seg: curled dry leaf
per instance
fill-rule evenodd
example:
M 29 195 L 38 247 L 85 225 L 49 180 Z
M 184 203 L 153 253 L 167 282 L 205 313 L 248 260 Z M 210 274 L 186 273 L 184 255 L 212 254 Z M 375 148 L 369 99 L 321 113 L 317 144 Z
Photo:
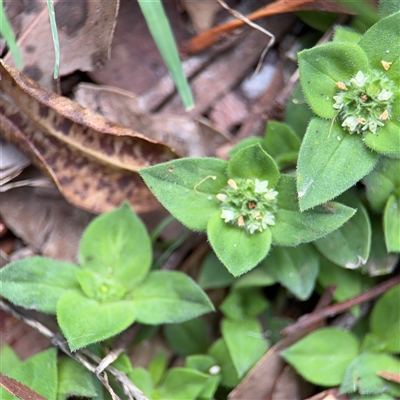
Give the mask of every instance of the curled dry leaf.
M 138 213 L 156 208 L 157 203 L 137 173 L 139 168 L 167 161 L 177 156 L 168 147 L 150 140 L 131 130 L 118 125 L 91 111 L 83 108 L 69 99 L 58 95 L 40 86 L 11 67 L 1 64 L 0 71 L 2 78 L 0 82 L 0 91 L 12 99 L 12 102 L 3 97 L 0 104 L 1 116 L 0 129 L 7 140 L 13 143 L 37 165 L 51 176 L 61 192 L 68 201 L 76 206 L 95 213 L 101 213 L 117 207 L 125 200 L 129 201 Z
M 55 14 L 61 52 L 60 57 L 60 76 L 66 75 L 77 70 L 90 71 L 104 64 L 109 57 L 109 53 L 119 7 L 119 1 L 91 1 L 87 0 L 71 1 L 57 0 L 55 4 Z M 35 18 L 25 25 L 18 39 L 18 44 L 24 63 L 23 71 L 26 75 L 47 87 L 52 87 L 57 82 L 53 80 L 53 71 L 55 56 L 54 47 L 47 8 L 43 2 L 37 2 L 29 1 L 24 8 L 33 11 L 38 11 Z M 8 64 L 13 65 L 12 57 L 9 53 L 4 60 Z M 30 13 L 25 9 L 26 15 Z

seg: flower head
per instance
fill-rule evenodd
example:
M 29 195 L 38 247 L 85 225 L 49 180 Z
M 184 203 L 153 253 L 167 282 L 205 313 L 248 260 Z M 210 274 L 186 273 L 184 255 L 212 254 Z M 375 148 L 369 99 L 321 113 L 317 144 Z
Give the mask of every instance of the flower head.
M 276 199 L 278 192 L 273 189 L 268 187 L 269 181 L 261 181 L 258 179 L 237 179 L 234 181 L 230 178 L 226 187 L 217 194 L 217 199 L 221 201 L 221 218 L 227 223 L 245 229 L 247 233 L 252 234 L 263 231 L 270 225 L 275 225 Z
M 332 97 L 334 101 L 333 108 L 339 111 L 339 117 L 342 122 L 342 127 L 346 129 L 349 133 L 362 133 L 369 131 L 376 134 L 379 127 L 384 126 L 384 121 L 390 118 L 394 94 L 394 83 L 386 76 L 385 72 L 375 70 L 371 70 L 364 74 L 361 70 L 357 72 L 356 76 L 345 82 L 337 82 L 339 92 Z

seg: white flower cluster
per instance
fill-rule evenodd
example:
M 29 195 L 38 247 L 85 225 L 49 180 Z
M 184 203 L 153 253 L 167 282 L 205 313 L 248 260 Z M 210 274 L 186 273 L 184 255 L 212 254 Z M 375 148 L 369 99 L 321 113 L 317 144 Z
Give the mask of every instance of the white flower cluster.
M 221 217 L 225 222 L 245 229 L 250 234 L 263 231 L 270 225 L 275 225 L 276 200 L 278 192 L 268 187 L 268 180 L 262 181 L 258 179 L 236 179 L 238 180 L 229 179 L 227 187 L 215 197 L 221 201 Z
M 372 70 L 365 74 L 359 70 L 355 77 L 346 82 L 337 82 L 339 91 L 333 98 L 334 102 L 333 107 L 339 111 L 339 116 L 342 121 L 342 127 L 351 133 L 362 133 L 369 131 L 376 134 L 378 127 L 385 126 L 385 121 L 389 118 L 392 104 L 394 83 L 381 72 Z

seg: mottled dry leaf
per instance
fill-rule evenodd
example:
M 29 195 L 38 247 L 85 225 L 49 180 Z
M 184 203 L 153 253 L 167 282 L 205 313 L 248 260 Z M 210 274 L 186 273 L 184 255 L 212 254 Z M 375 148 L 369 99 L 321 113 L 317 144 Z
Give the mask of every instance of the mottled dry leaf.
M 50 258 L 75 263 L 79 260 L 77 259 L 79 241 L 85 228 L 94 216 L 71 205 L 65 201 L 54 186 L 47 189 L 27 187 L 17 188 L 1 194 L 1 203 L 0 216 L 10 230 L 32 248 L 35 253 L 39 253 Z
M 45 400 L 47 399 L 33 390 L 14 379 L 11 378 L 0 373 L 0 385 L 4 388 L 10 393 L 20 399 L 27 400 Z
M 96 111 L 108 119 L 112 121 L 143 133 L 147 138 L 159 142 L 164 143 L 182 156 L 189 157 L 199 157 L 211 155 L 209 150 L 227 142 L 227 138 L 216 132 L 210 137 L 205 138 L 204 130 L 193 119 L 186 115 L 168 114 L 157 115 L 145 112 L 142 98 L 137 96 L 130 92 L 114 87 L 81 83 L 75 91 L 75 99 L 82 106 Z
M 55 0 L 55 11 L 60 47 L 60 76 L 65 75 L 77 70 L 90 71 L 104 64 L 109 57 L 109 53 L 119 6 L 119 1 L 101 1 L 83 0 L 77 1 Z M 53 73 L 55 54 L 47 7 L 41 2 L 42 8 L 34 20 L 29 23 L 21 33 L 18 39 L 18 44 L 24 63 L 23 73 L 47 87 L 54 87 Z M 6 63 L 13 65 L 12 57 L 9 53 L 5 59 Z M 39 3 L 31 0 L 24 6 L 32 9 L 32 3 Z
M 13 104 L 2 97 L 0 105 L 2 109 L 0 128 L 6 139 L 14 144 L 52 177 L 63 195 L 70 203 L 95 213 L 105 212 L 117 206 L 126 199 L 130 202 L 137 212 L 144 212 L 155 208 L 157 203 L 137 173 L 139 168 L 169 160 L 177 156 L 167 147 L 151 141 L 129 129 L 118 125 L 91 111 L 83 108 L 70 100 L 41 87 L 12 68 L 0 65 L 1 80 L 0 89 L 12 99 Z

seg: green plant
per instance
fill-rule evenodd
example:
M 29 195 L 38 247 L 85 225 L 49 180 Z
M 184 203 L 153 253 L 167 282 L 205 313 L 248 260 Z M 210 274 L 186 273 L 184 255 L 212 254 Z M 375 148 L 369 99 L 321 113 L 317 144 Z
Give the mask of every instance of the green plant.
M 180 322 L 213 310 L 213 306 L 201 288 L 186 275 L 179 272 L 149 271 L 151 262 L 151 247 L 149 237 L 144 226 L 126 203 L 118 209 L 97 218 L 89 225 L 83 235 L 79 249 L 79 266 L 40 257 L 23 259 L 10 264 L 0 271 L 1 281 L 0 294 L 13 303 L 23 307 L 57 315 L 59 325 L 72 351 L 114 336 L 136 321 L 148 324 L 156 324 Z
M 400 353 L 400 311 L 399 306 L 400 286 L 396 286 L 382 296 L 375 305 L 369 320 L 369 332 L 363 332 L 362 341 L 356 334 L 337 328 L 325 328 L 315 331 L 285 350 L 281 354 L 303 377 L 309 381 L 322 386 L 340 386 L 340 394 L 350 394 L 351 399 L 356 398 L 360 395 L 373 396 L 366 398 L 381 399 L 393 399 L 400 396 L 400 384 L 388 380 L 381 374 L 384 372 L 396 374 L 400 368 L 400 360 L 394 356 Z
M 381 20 L 373 26 L 355 44 L 353 38 L 349 41 L 342 39 L 298 53 L 301 84 L 309 104 L 316 116 L 310 123 L 301 145 L 297 169 L 297 185 L 300 209 L 306 210 L 333 198 L 352 186 L 370 172 L 376 164 L 380 154 L 398 158 L 400 154 L 400 51 L 398 40 L 400 33 L 400 11 Z
M 257 144 L 237 151 L 229 162 L 210 158 L 196 159 L 192 158 L 180 159 L 139 170 L 141 175 L 148 186 L 165 207 L 180 221 L 191 229 L 207 232 L 208 238 L 213 249 L 221 261 L 234 276 L 240 275 L 250 270 L 266 257 L 272 244 L 280 246 L 293 246 L 315 240 L 338 228 L 354 214 L 355 210 L 343 205 L 332 202 L 305 212 L 300 212 L 296 198 L 295 179 L 292 175 L 280 174 L 278 167 L 272 157 Z

